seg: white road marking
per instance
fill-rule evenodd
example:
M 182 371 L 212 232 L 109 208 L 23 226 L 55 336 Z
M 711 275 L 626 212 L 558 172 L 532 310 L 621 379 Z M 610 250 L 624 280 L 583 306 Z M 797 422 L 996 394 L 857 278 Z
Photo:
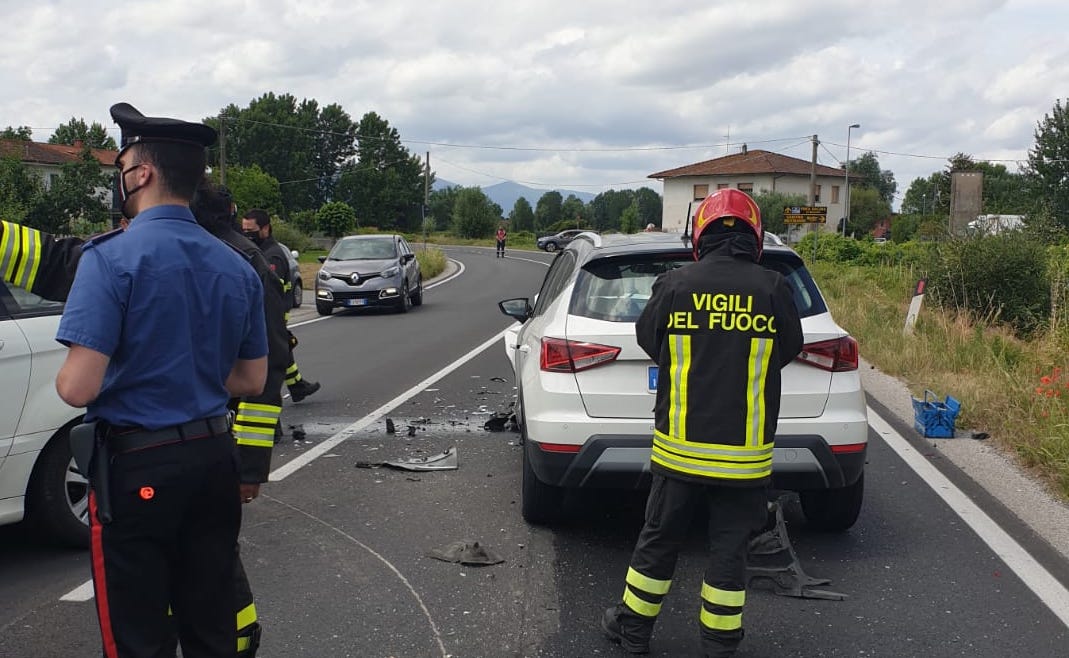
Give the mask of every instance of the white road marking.
M 452 274 L 445 278 L 428 285 L 424 286 L 424 291 L 429 290 L 449 282 L 463 274 L 466 268 L 462 262 L 451 259 L 448 259 L 458 266 L 458 270 Z M 330 319 L 335 316 L 323 316 L 287 325 L 290 328 L 299 327 Z
M 361 431 L 388 413 L 400 406 L 449 374 L 463 366 L 489 347 L 502 340 L 507 329 L 496 334 L 469 352 L 417 384 L 397 397 L 374 410 L 359 420 L 270 473 L 270 481 L 279 481 L 326 453 L 351 436 Z
M 1069 591 L 1056 579 L 1030 554 L 922 455 L 888 423 L 872 409 L 868 408 L 869 424 L 881 437 L 931 488 L 989 547 L 1065 625 L 1069 627 Z
M 70 592 L 61 597 L 60 601 L 83 602 L 93 599 L 94 595 L 94 590 L 92 580 L 89 580 L 84 583 Z

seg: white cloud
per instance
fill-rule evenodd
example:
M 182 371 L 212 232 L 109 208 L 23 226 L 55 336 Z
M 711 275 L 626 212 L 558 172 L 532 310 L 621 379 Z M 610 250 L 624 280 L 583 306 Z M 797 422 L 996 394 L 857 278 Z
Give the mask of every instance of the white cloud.
M 10 28 L 0 47 L 0 123 L 37 127 L 36 138 L 45 140 L 55 126 L 73 116 L 107 123 L 108 106 L 124 99 L 149 113 L 199 119 L 231 103 L 243 106 L 268 90 L 342 104 L 355 119 L 372 110 L 390 121 L 417 154 L 429 150 L 439 177 L 470 185 L 506 179 L 553 184 L 593 191 L 643 181 L 654 171 L 725 154 L 742 142 L 808 159 L 808 135 L 820 135 L 819 161 L 835 166 L 845 154 L 846 126 L 857 122 L 850 148 L 876 151 L 882 166 L 895 172 L 902 194 L 912 179 L 939 169 L 957 151 L 992 159 L 1024 159 L 1035 124 L 1069 88 L 1069 49 L 1064 38 L 1069 6 L 1061 0 L 896 0 L 867 5 L 847 0 L 765 0 L 760 2 L 665 0 L 655 3 L 533 1 L 424 3 L 329 0 L 197 0 L 116 4 L 57 0 L 20 5 L 5 14 Z M 448 148 L 423 142 L 547 149 L 539 151 Z M 655 150 L 578 150 L 656 147 L 689 147 Z

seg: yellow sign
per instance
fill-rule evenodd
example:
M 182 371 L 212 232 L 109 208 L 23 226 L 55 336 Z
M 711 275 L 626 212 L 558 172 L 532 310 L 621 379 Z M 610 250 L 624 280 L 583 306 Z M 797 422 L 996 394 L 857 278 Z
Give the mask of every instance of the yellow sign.
M 784 222 L 787 224 L 793 224 L 816 223 L 822 224 L 826 223 L 827 206 L 794 206 L 784 208 Z

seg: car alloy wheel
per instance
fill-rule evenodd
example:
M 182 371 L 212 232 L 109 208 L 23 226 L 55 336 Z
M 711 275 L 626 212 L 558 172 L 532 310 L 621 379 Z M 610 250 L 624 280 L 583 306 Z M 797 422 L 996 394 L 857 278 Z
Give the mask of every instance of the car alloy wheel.
M 548 252 L 555 252 L 558 248 L 556 243 L 554 242 L 548 242 L 545 246 L 545 250 Z

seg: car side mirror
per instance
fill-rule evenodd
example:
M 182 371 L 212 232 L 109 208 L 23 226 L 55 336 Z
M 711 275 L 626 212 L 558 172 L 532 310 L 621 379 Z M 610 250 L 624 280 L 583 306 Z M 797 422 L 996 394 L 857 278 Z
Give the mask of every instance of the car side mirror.
M 320 256 L 316 259 L 321 263 L 325 263 L 327 259 L 327 256 Z
M 531 316 L 532 308 L 527 298 L 514 298 L 512 299 L 504 300 L 498 303 L 499 308 L 503 314 L 513 318 L 522 323 L 527 321 Z
M 402 255 L 402 262 L 406 264 L 411 262 L 415 257 L 415 254 L 409 253 L 407 253 Z

